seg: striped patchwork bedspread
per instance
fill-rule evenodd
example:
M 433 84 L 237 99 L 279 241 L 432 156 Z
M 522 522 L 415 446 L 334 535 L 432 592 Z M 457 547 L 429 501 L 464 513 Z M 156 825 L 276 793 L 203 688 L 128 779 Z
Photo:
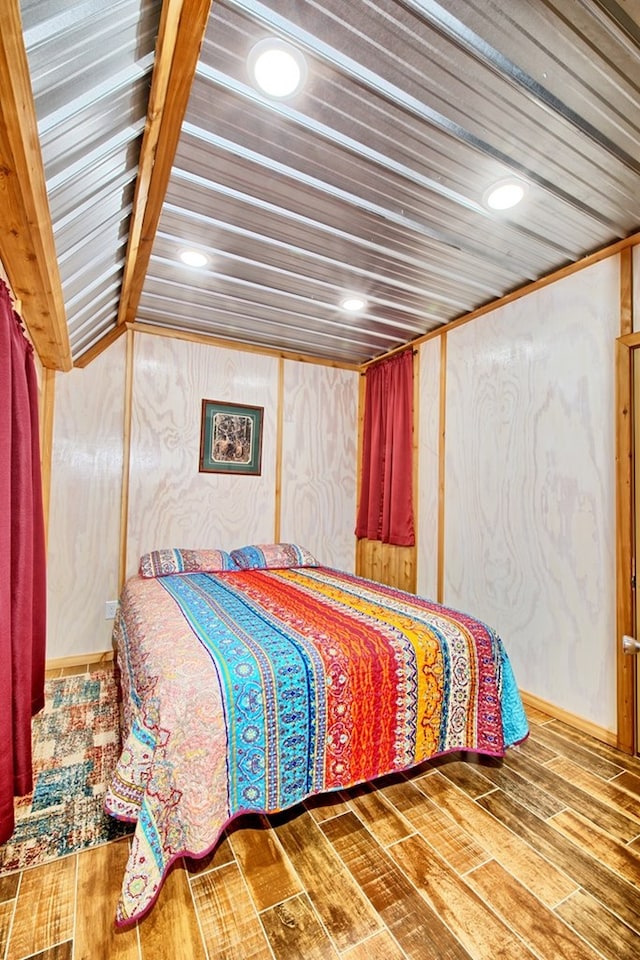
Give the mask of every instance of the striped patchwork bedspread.
M 526 721 L 507 655 L 498 636 L 486 625 L 468 616 L 406 593 L 326 567 L 279 569 L 129 579 L 124 591 L 115 630 L 123 691 L 124 746 L 106 800 L 106 810 L 117 818 L 138 821 L 116 915 L 121 926 L 139 919 L 153 904 L 170 863 L 181 855 L 201 856 L 210 851 L 231 819 L 243 811 L 278 811 L 317 793 L 341 788 L 412 766 L 447 751 L 468 750 L 498 756 L 528 734 Z

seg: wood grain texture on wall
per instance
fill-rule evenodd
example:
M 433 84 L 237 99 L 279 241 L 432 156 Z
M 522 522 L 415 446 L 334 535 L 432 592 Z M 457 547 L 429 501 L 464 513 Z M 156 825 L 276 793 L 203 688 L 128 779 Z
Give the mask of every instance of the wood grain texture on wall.
M 122 475 L 124 344 L 123 339 L 97 359 L 89 369 L 56 374 L 48 543 L 48 608 L 47 659 L 54 659 L 109 649 L 113 622 L 105 620 L 105 601 L 117 598 L 120 502 Z
M 274 521 L 278 363 L 276 358 L 234 351 L 145 334 L 135 334 L 127 551 L 128 576 L 136 572 L 140 555 L 149 550 L 168 547 L 232 549 L 249 542 L 273 541 Z M 264 407 L 261 476 L 199 473 L 200 428 L 202 399 Z
M 286 361 L 284 373 L 284 387 L 282 459 L 281 540 L 301 543 L 314 553 L 322 563 L 350 571 L 354 570 L 354 537 L 356 490 L 356 431 L 359 375 L 353 371 Z
M 438 505 L 439 459 L 440 397 L 440 337 L 424 343 L 420 349 L 419 384 L 420 406 L 418 491 L 417 496 L 419 525 L 417 543 L 417 593 L 435 599 L 437 594 L 438 554 Z
M 494 626 L 503 637 L 522 689 L 608 730 L 616 730 L 615 660 L 614 344 L 619 328 L 619 257 L 612 257 L 448 333 L 446 416 L 445 603 L 467 610 Z

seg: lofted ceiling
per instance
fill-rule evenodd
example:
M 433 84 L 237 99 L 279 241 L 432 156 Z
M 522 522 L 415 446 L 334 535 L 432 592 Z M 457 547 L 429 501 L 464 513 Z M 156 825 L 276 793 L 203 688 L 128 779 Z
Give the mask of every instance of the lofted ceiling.
M 277 0 L 2 0 L 0 30 L 0 255 L 43 363 L 57 370 L 87 363 L 131 322 L 339 363 L 361 364 L 635 232 L 640 229 L 640 0 L 448 0 Z M 272 34 L 302 50 L 307 62 L 306 84 L 292 99 L 271 100 L 249 78 L 247 58 L 255 42 Z M 523 203 L 508 212 L 489 211 L 482 199 L 489 184 L 515 173 L 528 187 Z M 203 251 L 208 263 L 200 270 L 182 265 L 178 254 L 187 247 Z M 347 292 L 367 299 L 362 311 L 345 315 L 338 303 Z

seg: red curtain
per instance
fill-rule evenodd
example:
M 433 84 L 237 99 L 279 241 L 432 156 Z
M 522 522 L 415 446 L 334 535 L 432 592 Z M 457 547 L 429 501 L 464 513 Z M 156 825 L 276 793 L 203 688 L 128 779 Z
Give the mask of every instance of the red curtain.
M 413 351 L 409 349 L 369 367 L 365 374 L 366 379 L 361 490 L 355 536 L 399 545 L 412 546 L 415 542 L 413 511 L 412 473 L 413 419 Z
M 0 843 L 8 840 L 14 829 L 14 797 L 28 793 L 32 789 L 31 718 L 44 704 L 45 632 L 46 598 L 44 525 L 43 520 L 38 421 L 38 392 L 32 347 L 25 337 L 19 319 L 12 306 L 8 288 L 0 280 L 0 743 Z

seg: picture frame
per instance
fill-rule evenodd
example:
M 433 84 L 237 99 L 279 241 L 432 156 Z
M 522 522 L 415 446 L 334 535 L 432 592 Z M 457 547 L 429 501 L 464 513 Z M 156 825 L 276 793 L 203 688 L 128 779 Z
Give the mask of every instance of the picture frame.
M 199 472 L 232 474 L 261 476 L 262 433 L 264 408 L 260 406 L 244 405 L 215 400 L 202 399 Z

